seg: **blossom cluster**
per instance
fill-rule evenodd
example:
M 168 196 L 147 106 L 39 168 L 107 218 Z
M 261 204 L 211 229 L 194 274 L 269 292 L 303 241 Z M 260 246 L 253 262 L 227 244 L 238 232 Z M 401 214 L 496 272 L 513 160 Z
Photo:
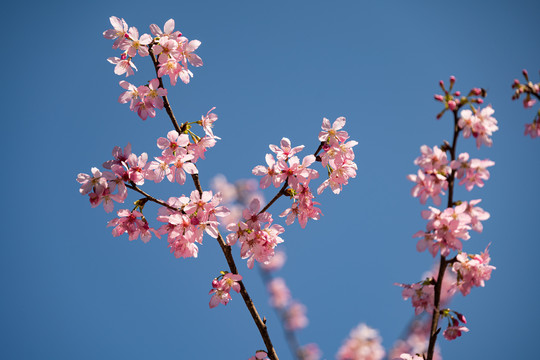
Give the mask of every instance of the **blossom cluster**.
M 442 202 L 441 196 L 448 190 L 448 207 L 442 210 L 431 206 L 420 213 L 427 222 L 425 231 L 419 231 L 412 236 L 419 239 L 416 246 L 417 250 L 421 252 L 427 249 L 434 257 L 440 253 L 439 270 L 426 277 L 423 281 L 412 284 L 395 284 L 403 288 L 402 295 L 404 300 L 410 299 L 415 310 L 415 315 L 419 316 L 425 312 L 429 315 L 437 313 L 443 318 L 448 318 L 448 325 L 443 334 L 446 339 L 453 340 L 469 329 L 462 325 L 466 323 L 464 315 L 449 309 L 441 310 L 441 306 L 449 302 L 454 293 L 459 290 L 464 296 L 469 294 L 473 286 L 484 286 L 484 282 L 490 278 L 493 266 L 489 265 L 490 258 L 487 247 L 481 255 L 469 255 L 462 251 L 463 246 L 462 241 L 469 240 L 471 230 L 483 232 L 482 222 L 489 218 L 490 214 L 477 206 L 482 200 L 455 201 L 453 197 L 456 180 L 470 192 L 475 186 L 483 187 L 485 181 L 491 177 L 488 168 L 495 164 L 489 159 L 471 159 L 468 153 L 456 154 L 456 144 L 460 133 L 466 138 L 475 137 L 478 149 L 481 145 L 492 146 L 492 134 L 498 129 L 497 120 L 492 117 L 494 110 L 489 106 L 482 108 L 476 108 L 475 104 L 482 104 L 485 90 L 478 88 L 472 89 L 467 96 L 462 96 L 459 91 L 451 92 L 456 79 L 451 76 L 449 90 L 441 80 L 440 85 L 445 95 L 435 95 L 435 99 L 443 103 L 445 107 L 437 116 L 437 120 L 447 111 L 452 112 L 454 119 L 454 131 L 452 145 L 447 141 L 440 147 L 435 146 L 431 148 L 426 145 L 421 146 L 421 154 L 414 162 L 419 168 L 417 175 L 408 175 L 408 179 L 415 183 L 410 195 L 419 198 L 421 204 L 425 204 L 430 197 L 436 206 L 440 206 Z M 419 346 L 402 341 L 396 350 L 392 352 L 391 358 L 409 359 L 423 358 L 427 347 L 424 343 Z M 430 342 L 436 339 L 437 319 L 425 335 Z M 437 354 L 432 352 L 435 344 L 430 344 L 428 358 L 432 359 Z M 452 259 L 446 258 L 455 250 L 458 254 Z M 438 279 L 438 274 L 442 274 L 442 279 Z
M 136 86 L 125 81 L 120 81 L 120 86 L 127 90 L 118 98 L 120 103 L 130 102 L 130 109 L 137 112 L 143 120 L 156 116 L 155 109 L 163 109 L 163 97 L 167 95 L 167 91 L 161 86 L 161 78 L 167 74 L 170 78 L 170 84 L 175 86 L 179 77 L 185 84 L 189 83 L 193 73 L 188 68 L 188 64 L 199 68 L 203 63 L 200 57 L 193 52 L 202 44 L 197 40 L 189 40 L 179 31 L 174 31 L 175 23 L 171 18 L 165 23 L 163 32 L 158 25 L 150 24 L 150 30 L 153 36 L 146 34 L 140 35 L 136 27 L 129 27 L 124 19 L 113 16 L 109 19 L 113 28 L 105 31 L 102 35 L 107 39 L 114 40 L 113 49 L 119 49 L 123 51 L 120 57 L 109 57 L 108 61 L 115 65 L 114 74 L 132 76 L 137 68 L 133 62 L 133 58 L 137 55 L 143 57 L 151 55 L 156 67 L 158 78 L 153 79 L 146 85 Z
M 480 202 L 479 198 L 478 200 L 472 200 L 470 203 L 465 201 L 454 207 L 447 208 L 442 211 L 433 207 L 429 207 L 429 210 L 423 210 L 421 214 L 424 219 L 428 220 L 426 227 L 426 231 L 419 231 L 412 236 L 415 237 L 421 237 L 417 244 L 417 250 L 421 252 L 427 249 L 434 257 L 439 253 L 444 256 L 448 256 L 452 250 L 456 250 L 460 251 L 463 243 L 459 240 L 470 240 L 469 230 L 474 230 L 480 233 L 483 228 L 481 221 L 488 219 L 490 215 L 480 207 L 474 206 Z
M 98 206 L 102 203 L 106 212 L 109 213 L 113 211 L 114 207 L 113 201 L 123 203 L 127 196 L 127 191 L 123 179 L 114 173 L 112 172 L 106 171 L 102 173 L 98 168 L 94 167 L 91 170 L 92 175 L 81 173 L 77 175 L 77 180 L 81 185 L 80 191 L 81 195 L 89 195 L 90 204 L 94 208 Z M 116 193 L 113 192 L 117 189 Z
M 430 329 L 430 321 L 424 321 L 417 319 L 410 324 L 406 338 L 397 340 L 397 341 L 389 352 L 388 359 L 399 360 L 403 359 L 406 360 L 425 360 L 420 354 L 425 353 L 428 347 L 428 341 Z M 439 347 L 437 346 L 434 353 L 433 360 L 442 360 Z
M 271 214 L 266 212 L 259 212 L 261 205 L 259 199 L 255 198 L 251 202 L 248 208 L 243 210 L 243 217 L 244 221 L 229 224 L 226 229 L 232 232 L 226 236 L 228 245 L 233 245 L 238 241 L 241 245 L 241 258 L 247 259 L 247 265 L 249 269 L 253 268 L 255 260 L 262 263 L 268 262 L 274 255 L 274 250 L 278 243 L 282 243 L 283 239 L 278 236 L 284 232 L 284 228 L 277 224 L 272 224 L 273 220 Z
M 459 253 L 456 257 L 456 262 L 453 262 L 452 269 L 457 275 L 456 286 L 459 290 L 465 296 L 469 294 L 472 287 L 484 287 L 486 281 L 490 279 L 492 270 L 496 268 L 489 264 L 491 259 L 489 255 L 488 248 L 486 248 L 485 251 L 480 254 L 474 254 L 470 255 L 464 252 Z
M 540 82 L 535 84 L 529 78 L 527 70 L 523 70 L 522 73 L 524 77 L 526 82 L 522 83 L 517 79 L 515 79 L 512 85 L 512 88 L 515 89 L 512 98 L 513 100 L 517 100 L 524 94 L 523 104 L 524 108 L 532 108 L 540 98 Z M 525 130 L 524 135 L 528 135 L 532 138 L 540 137 L 540 110 L 539 108 L 531 124 L 525 124 Z
M 379 360 L 383 359 L 385 355 L 385 351 L 381 344 L 382 340 L 376 330 L 362 323 L 351 331 L 348 339 L 346 339 L 336 355 L 336 359 L 341 360 Z
M 132 187 L 144 185 L 145 181 L 160 182 L 166 178 L 170 181 L 183 185 L 188 174 L 198 174 L 196 163 L 199 159 L 204 159 L 207 149 L 214 146 L 218 138 L 213 134 L 212 125 L 218 117 L 211 110 L 198 121 L 194 122 L 202 127 L 205 136 L 201 138 L 189 130 L 191 126 L 186 127 L 186 133 L 179 134 L 176 130 L 170 131 L 166 137 L 157 138 L 157 146 L 161 151 L 161 155 L 150 162 L 146 152 L 139 155 L 132 153 L 130 143 L 123 149 L 117 146 L 112 151 L 113 159 L 102 164 L 104 168 L 110 170 L 102 173 L 98 168 L 92 168 L 92 176 L 87 174 L 79 174 L 77 180 L 81 185 L 80 194 L 89 194 L 91 206 L 95 207 L 102 202 L 106 211 L 111 212 L 114 206 L 112 200 L 123 203 L 127 196 L 127 186 Z M 127 233 L 130 240 L 135 240 L 140 234 L 142 241 L 147 242 L 153 233 L 159 236 L 167 234 L 169 246 L 176 257 L 197 257 L 198 253 L 197 243 L 201 244 L 204 232 L 217 239 L 218 233 L 218 217 L 225 217 L 230 213 L 226 207 L 220 206 L 221 198 L 219 193 L 214 195 L 211 191 L 206 191 L 201 194 L 195 190 L 189 196 L 171 197 L 158 211 L 157 221 L 166 223 L 156 230 L 148 226 L 148 222 L 142 215 L 143 204 L 138 204 L 134 210 L 122 209 L 117 212 L 118 218 L 111 220 L 107 226 L 114 226 L 113 235 L 118 236 Z M 191 135 L 191 142 L 187 132 Z
M 156 230 L 158 234 L 163 235 L 167 234 L 170 250 L 176 258 L 198 257 L 198 248 L 196 243 L 202 244 L 203 236 L 206 233 L 213 238 L 217 238 L 219 233 L 218 228 L 219 223 L 217 217 L 225 217 L 228 213 L 228 209 L 223 206 L 218 206 L 221 201 L 221 197 L 219 193 L 214 195 L 209 191 L 204 191 L 201 196 L 197 190 L 191 192 L 190 197 L 182 196 L 177 198 L 172 197 L 167 201 L 168 207 L 161 207 L 158 211 L 158 215 L 157 220 L 164 223 L 160 228 Z
M 216 278 L 212 281 L 212 288 L 208 294 L 212 294 L 209 304 L 210 308 L 213 308 L 220 304 L 226 305 L 231 300 L 230 291 L 233 290 L 239 294 L 241 287 L 239 281 L 242 281 L 242 276 L 238 274 L 234 274 L 227 272 L 223 272 L 220 276 Z

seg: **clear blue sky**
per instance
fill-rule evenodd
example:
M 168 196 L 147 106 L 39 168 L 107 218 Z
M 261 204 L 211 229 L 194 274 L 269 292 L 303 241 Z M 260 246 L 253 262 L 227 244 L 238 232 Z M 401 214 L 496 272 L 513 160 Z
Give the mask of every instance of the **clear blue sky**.
M 486 88 L 500 126 L 491 148 L 476 149 L 472 141 L 459 141 L 459 150 L 497 162 L 484 189 L 457 193 L 463 199 L 483 198 L 482 207 L 492 214 L 481 235 L 474 233 L 464 249 L 478 253 L 491 241 L 492 262 L 497 268 L 484 289 L 474 289 L 466 299 L 459 294 L 451 307 L 466 314 L 471 331 L 452 343 L 441 339 L 444 359 L 530 359 L 537 356 L 536 331 L 540 321 L 538 253 L 540 249 L 538 229 L 540 198 L 538 191 L 540 140 L 523 137 L 524 123 L 531 122 L 534 114 L 511 100 L 511 83 L 526 67 L 537 82 L 540 68 L 539 1 L 445 2 L 421 1 L 336 2 L 170 1 L 155 2 L 126 1 L 104 2 L 12 2 L 3 6 L 3 110 L 2 151 L 7 166 L 1 181 L 3 230 L 0 253 L 0 359 L 247 359 L 262 343 L 239 295 L 227 307 L 208 308 L 210 281 L 226 264 L 214 239 L 206 238 L 198 259 L 181 260 L 169 255 L 165 240 L 154 239 L 148 244 L 113 237 L 106 223 L 112 218 L 100 208 L 94 210 L 78 192 L 75 176 L 109 159 L 113 146 L 131 143 L 135 153 L 157 154 L 154 141 L 172 128 L 164 113 L 144 122 L 116 101 L 122 90 L 107 58 L 118 54 L 102 36 L 111 15 L 121 17 L 144 33 L 152 22 L 162 26 L 171 16 L 189 39 L 199 39 L 204 67 L 195 69 L 193 82 L 170 89 L 170 99 L 181 121 L 197 119 L 214 105 L 219 116 L 214 133 L 222 138 L 200 166 L 202 185 L 207 188 L 213 174 L 222 173 L 232 180 L 250 177 L 253 166 L 263 163 L 270 143 L 277 144 L 283 136 L 314 149 L 322 118 L 347 117 L 347 130 L 357 145 L 358 175 L 338 197 L 328 192 L 319 198 L 325 216 L 302 231 L 297 223 L 287 228 L 284 237 L 289 260 L 282 272 L 295 298 L 306 304 L 311 325 L 299 334 L 302 343 L 317 342 L 327 359 L 332 359 L 350 330 L 362 321 L 379 330 L 388 349 L 414 313 L 409 301 L 403 301 L 394 282 L 415 282 L 433 264 L 430 254 L 417 252 L 412 234 L 426 226 L 419 213 L 424 207 L 409 195 L 412 186 L 405 175 L 417 172 L 413 162 L 423 144 L 435 146 L 450 138 L 450 117 L 434 120 L 441 105 L 433 100 L 438 81 L 456 75 L 458 89 Z M 273 340 L 282 360 L 290 357 L 257 272 L 248 270 L 236 249 L 237 262 L 261 314 L 267 317 Z M 146 189 L 163 197 L 192 192 L 192 187 L 150 185 Z M 148 59 L 138 59 L 139 73 L 127 79 L 139 84 L 151 79 Z M 274 207 L 275 218 L 287 205 L 282 200 Z

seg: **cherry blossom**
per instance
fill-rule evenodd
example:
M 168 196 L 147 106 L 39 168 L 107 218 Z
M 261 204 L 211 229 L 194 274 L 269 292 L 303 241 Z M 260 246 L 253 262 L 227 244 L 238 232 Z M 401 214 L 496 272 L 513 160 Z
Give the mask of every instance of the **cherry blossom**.
M 384 358 L 385 352 L 381 344 L 382 341 L 377 331 L 362 323 L 357 326 L 356 328 L 351 331 L 349 337 L 340 348 L 336 356 L 337 360 L 380 360 Z

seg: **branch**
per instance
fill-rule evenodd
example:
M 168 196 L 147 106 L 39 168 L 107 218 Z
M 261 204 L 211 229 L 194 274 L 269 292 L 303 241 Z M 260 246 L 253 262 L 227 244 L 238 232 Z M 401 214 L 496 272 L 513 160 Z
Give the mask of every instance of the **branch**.
M 271 360 L 279 360 L 268 333 L 265 322 L 260 317 L 251 298 L 250 297 L 242 281 L 239 282 L 241 288 L 240 292 L 245 303 L 254 321 L 258 328 L 262 338 L 267 348 L 267 354 Z M 237 268 L 232 254 L 231 247 L 227 245 L 219 231 L 217 240 L 227 261 L 231 273 L 238 274 Z M 187 122 L 180 127 L 175 117 L 169 102 L 167 96 L 163 96 L 164 106 L 175 130 L 180 134 L 186 131 Z M 159 65 L 151 46 L 149 48 L 149 55 L 152 60 L 156 74 L 160 84 L 160 87 L 165 88 L 163 84 L 162 78 L 158 76 Z M 192 174 L 192 178 L 195 186 L 200 196 L 202 196 L 203 190 L 200 184 L 198 174 Z
M 439 331 L 438 324 L 440 313 L 440 298 L 445 271 L 449 261 L 447 261 L 445 256 L 441 255 L 437 279 L 435 283 L 434 292 L 434 309 L 432 314 L 432 318 L 429 343 L 428 347 L 427 360 L 432 360 L 433 358 L 435 345 Z M 458 115 L 459 108 L 453 111 L 454 119 L 454 126 L 452 146 L 449 149 L 452 162 L 456 157 L 456 151 L 457 139 L 461 130 L 458 125 L 459 120 Z M 452 168 L 448 181 L 449 193 L 448 197 L 447 208 L 453 207 L 453 195 L 455 175 L 455 170 Z

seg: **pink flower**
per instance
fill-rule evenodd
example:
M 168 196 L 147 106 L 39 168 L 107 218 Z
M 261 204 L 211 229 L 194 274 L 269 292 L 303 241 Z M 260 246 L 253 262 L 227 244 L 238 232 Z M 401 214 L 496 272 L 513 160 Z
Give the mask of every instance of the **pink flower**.
M 330 125 L 330 121 L 326 118 L 323 117 L 322 130 L 319 134 L 319 140 L 322 142 L 326 142 L 332 144 L 338 142 L 344 142 L 348 137 L 347 132 L 341 130 L 345 125 L 346 121 L 345 117 L 338 117 L 332 125 Z
M 157 115 L 156 114 L 153 103 L 150 99 L 145 99 L 139 101 L 135 103 L 134 108 L 133 110 L 136 111 L 138 115 L 142 120 L 146 120 L 149 115 L 152 119 L 153 118 Z
M 129 76 L 134 75 L 134 73 L 133 69 L 137 70 L 136 66 L 131 62 L 131 58 L 123 59 L 122 59 L 115 57 L 111 57 L 107 59 L 111 64 L 115 64 L 116 65 L 114 71 L 115 75 L 121 75 L 125 73 L 126 73 L 126 77 Z
M 155 108 L 162 109 L 164 105 L 162 97 L 167 95 L 167 90 L 159 86 L 159 79 L 155 78 L 150 81 L 148 87 L 148 91 L 145 95 L 147 98 Z
M 441 200 L 440 195 L 445 195 L 443 188 L 445 191 L 448 187 L 448 183 L 444 176 L 438 175 L 425 174 L 422 170 L 418 170 L 418 175 L 408 175 L 407 178 L 411 181 L 415 182 L 416 184 L 411 191 L 411 195 L 416 198 L 416 197 L 420 197 L 420 203 L 425 204 L 428 198 L 431 197 L 435 205 L 439 206 L 441 204 Z
M 269 145 L 270 150 L 277 154 L 276 155 L 276 156 L 278 160 L 281 160 L 286 161 L 291 157 L 300 152 L 304 147 L 304 145 L 298 146 L 293 148 L 292 149 L 290 140 L 287 138 L 282 138 L 281 142 L 280 143 L 280 147 L 279 147 L 275 145 Z
M 115 226 L 112 233 L 114 237 L 120 236 L 125 233 L 128 233 L 130 241 L 137 239 L 141 234 L 141 240 L 146 243 L 149 239 L 151 235 L 150 236 L 149 230 L 153 231 L 155 230 L 148 228 L 147 222 L 137 218 L 144 216 L 143 214 L 135 210 L 132 212 L 126 209 L 122 209 L 117 212 L 118 217 L 108 222 L 107 226 Z
M 434 297 L 434 285 L 430 284 L 429 280 L 420 283 L 408 284 L 404 284 L 396 283 L 395 285 L 405 288 L 402 292 L 402 296 L 404 300 L 411 298 L 413 307 L 415 308 L 415 315 L 418 315 L 425 311 L 429 314 L 433 311 Z
M 453 325 L 448 327 L 443 333 L 443 336 L 448 340 L 453 340 L 462 335 L 462 332 L 468 332 L 469 330 L 467 327 L 463 326 L 459 326 L 459 324 L 458 320 L 454 319 L 452 319 L 452 321 Z
M 193 155 L 187 154 L 187 151 L 182 151 L 178 152 L 177 156 L 172 160 L 171 174 L 169 178 L 170 182 L 174 181 L 170 179 L 176 178 L 176 182 L 181 185 L 185 184 L 186 176 L 186 172 L 189 174 L 197 174 L 198 172 L 197 167 L 190 161 L 193 159 Z
M 193 53 L 202 43 L 198 40 L 193 40 L 188 42 L 186 38 L 186 41 L 180 43 L 181 58 L 184 68 L 187 68 L 187 60 L 192 66 L 199 67 L 203 65 L 201 58 L 197 55 Z
M 479 149 L 482 143 L 488 147 L 492 145 L 492 140 L 490 137 L 493 133 L 498 130 L 497 120 L 491 116 L 494 112 L 490 105 L 480 110 L 475 110 L 474 113 L 470 110 L 466 109 L 461 111 L 458 125 L 463 131 L 463 135 L 466 139 L 472 135 L 476 138 L 476 144 Z
M 216 307 L 220 303 L 226 305 L 232 298 L 230 294 L 231 289 L 239 293 L 241 288 L 240 284 L 241 283 L 237 282 L 242 280 L 242 276 L 237 274 L 227 273 L 226 274 L 214 279 L 212 282 L 213 289 L 208 294 L 213 294 L 210 300 L 209 306 L 212 308 Z
M 206 116 L 202 116 L 200 122 L 200 124 L 203 128 L 206 134 L 211 137 L 215 137 L 212 130 L 213 124 L 218 118 L 218 116 L 214 113 L 211 112 L 216 108 L 214 107 L 213 107 L 207 112 Z
M 174 19 L 170 18 L 165 24 L 164 27 L 164 31 L 162 32 L 159 26 L 155 24 L 151 24 L 150 26 L 150 30 L 153 35 L 159 37 L 174 37 L 181 36 L 181 33 L 178 31 L 174 32 L 175 23 Z
M 115 41 L 112 48 L 115 49 L 119 47 L 125 40 L 125 36 L 128 31 L 128 25 L 124 20 L 111 15 L 110 20 L 111 25 L 113 25 L 113 29 L 106 30 L 102 35 L 107 39 L 115 39 Z
M 134 57 L 138 52 L 141 57 L 147 56 L 149 55 L 148 46 L 152 41 L 151 36 L 147 34 L 143 34 L 139 40 L 139 32 L 135 27 L 131 27 L 128 32 L 128 36 L 127 41 L 124 41 L 119 47 L 120 49 L 125 51 L 129 57 Z
M 87 174 L 83 173 L 78 174 L 77 180 L 81 185 L 80 191 L 81 195 L 86 195 L 94 188 L 97 193 L 101 193 L 107 186 L 107 180 L 99 170 L 98 168 L 94 167 L 91 169 L 92 177 Z
M 266 167 L 259 165 L 252 169 L 252 173 L 257 176 L 264 176 L 260 181 L 260 185 L 261 189 L 265 189 L 272 183 L 276 188 L 280 186 L 286 179 L 281 175 L 281 167 L 277 166 L 276 162 L 271 154 L 266 154 L 265 158 L 268 166 Z
M 187 147 L 189 143 L 189 138 L 187 134 L 178 134 L 178 132 L 174 130 L 168 132 L 167 138 L 161 137 L 157 140 L 157 147 L 163 150 L 163 155 L 175 155 L 179 148 Z
M 530 135 L 531 139 L 532 138 L 540 137 L 540 121 L 534 121 L 533 123 L 529 124 L 525 124 L 525 130 L 524 134 L 525 136 Z
M 485 287 L 485 281 L 490 279 L 492 270 L 496 268 L 488 263 L 491 261 L 488 250 L 489 244 L 483 253 L 479 254 L 469 255 L 464 252 L 459 253 L 456 258 L 457 261 L 453 264 L 452 269 L 457 275 L 457 280 L 456 285 L 463 295 L 465 296 L 469 294 L 472 287 Z

